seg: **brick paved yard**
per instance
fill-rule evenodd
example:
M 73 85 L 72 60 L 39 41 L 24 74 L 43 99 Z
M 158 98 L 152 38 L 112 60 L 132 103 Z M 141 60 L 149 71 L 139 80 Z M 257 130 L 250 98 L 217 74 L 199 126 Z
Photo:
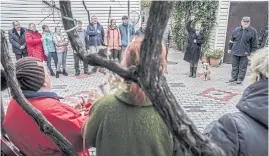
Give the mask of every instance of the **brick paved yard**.
M 211 68 L 211 80 L 207 81 L 203 81 L 202 74 L 198 74 L 198 77 L 196 79 L 188 77 L 189 64 L 182 60 L 183 54 L 179 52 L 175 52 L 170 49 L 169 61 L 175 61 L 179 64 L 168 64 L 168 71 L 167 80 L 170 86 L 170 88 L 181 105 L 182 105 L 189 116 L 194 122 L 197 127 L 202 131 L 210 122 L 217 119 L 224 114 L 237 111 L 235 107 L 242 95 L 243 91 L 248 85 L 247 77 L 244 84 L 238 85 L 227 83 L 230 77 L 231 65 L 225 64 L 217 68 Z M 100 73 L 90 76 L 82 75 L 78 77 L 74 77 L 74 69 L 72 68 L 67 70 L 71 76 L 65 77 L 61 75 L 60 79 L 52 78 L 53 90 L 61 96 L 66 97 L 81 92 L 86 91 L 92 88 L 98 88 L 96 87 L 106 80 L 105 79 L 104 75 Z M 9 96 L 8 92 L 3 92 L 4 102 L 8 103 Z M 202 73 L 201 63 L 199 68 L 198 66 L 198 73 Z

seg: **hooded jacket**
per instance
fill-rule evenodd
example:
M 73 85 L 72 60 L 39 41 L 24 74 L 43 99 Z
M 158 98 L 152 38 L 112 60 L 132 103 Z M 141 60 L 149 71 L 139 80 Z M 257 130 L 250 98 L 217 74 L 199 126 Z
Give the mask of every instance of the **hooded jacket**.
M 128 24 L 121 24 L 119 27 L 119 28 L 121 35 L 121 42 L 123 47 L 127 47 L 128 45 Z M 134 26 L 130 24 L 129 27 L 129 36 L 130 34 L 129 39 L 130 43 L 132 41 L 132 37 L 135 33 L 135 31 Z
M 138 105 L 133 104 L 129 93 L 125 91 L 119 91 L 114 95 L 110 95 L 103 98 L 93 104 L 89 113 L 89 117 L 84 126 L 83 131 L 85 130 L 86 145 L 87 147 L 91 146 L 96 147 L 96 151 L 99 156 L 169 156 L 173 156 L 173 146 L 174 146 L 172 137 L 166 125 L 158 113 L 150 102 L 148 102 Z
M 45 53 L 44 52 L 42 42 L 42 35 L 37 31 L 28 30 L 25 35 L 25 38 L 27 46 L 27 50 L 28 56 L 37 58 L 43 61 L 46 61 Z
M 89 45 L 92 46 L 102 46 L 104 43 L 104 30 L 102 25 L 98 22 L 97 25 L 97 27 L 95 28 L 93 23 L 90 23 L 90 25 L 88 25 L 87 30 L 87 32 L 89 36 Z M 97 31 L 98 29 L 100 32 L 99 34 Z
M 53 42 L 53 36 L 51 32 L 44 32 L 42 36 L 43 43 L 43 47 L 45 52 L 45 55 L 48 56 L 48 54 L 52 52 L 56 52 L 54 40 Z
M 268 79 L 264 80 L 261 80 L 251 85 L 245 90 L 243 95 L 236 107 L 238 108 L 240 112 L 229 114 L 222 116 L 219 120 L 212 123 L 205 129 L 204 133 L 215 143 L 224 150 L 227 156 L 264 156 L 268 154 Z
M 41 132 L 39 127 L 36 123 L 19 105 L 14 99 L 11 99 L 3 122 L 3 126 L 8 136 L 14 145 L 23 153 L 28 156 L 62 156 L 63 154 L 57 145 L 52 141 L 50 137 L 45 134 Z M 87 117 L 81 115 L 78 111 L 71 107 L 67 105 L 60 102 L 59 98 L 56 93 L 50 92 L 42 92 L 24 91 L 23 93 L 27 99 L 32 105 L 34 107 L 41 112 L 46 119 L 71 143 L 77 152 L 83 151 L 83 142 L 81 133 L 82 126 L 85 121 Z M 87 156 L 90 154 L 87 151 Z
M 115 27 L 113 30 L 110 26 L 109 29 L 105 31 L 104 44 L 108 46 L 109 50 L 110 49 L 120 50 L 121 48 L 121 37 L 120 32 L 118 28 L 119 27 Z

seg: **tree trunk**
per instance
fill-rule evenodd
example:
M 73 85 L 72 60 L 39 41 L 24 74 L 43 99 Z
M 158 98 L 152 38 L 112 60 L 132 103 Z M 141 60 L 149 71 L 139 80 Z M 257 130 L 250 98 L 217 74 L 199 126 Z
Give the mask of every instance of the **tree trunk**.
M 141 49 L 141 61 L 139 66 L 135 68 L 125 69 L 118 64 L 112 61 L 106 60 L 95 54 L 85 56 L 85 48 L 82 46 L 80 38 L 75 30 L 70 31 L 67 33 L 72 47 L 82 60 L 88 58 L 88 63 L 91 65 L 96 65 L 104 67 L 116 73 L 126 79 L 132 80 L 140 85 L 144 90 L 158 112 L 166 124 L 173 136 L 175 141 L 179 147 L 175 146 L 183 152 L 179 155 L 198 156 L 220 156 L 224 155 L 221 149 L 211 142 L 199 132 L 197 128 L 186 114 L 181 106 L 177 101 L 170 90 L 165 78 L 162 74 L 160 68 L 160 59 L 163 34 L 169 18 L 173 4 L 171 1 L 153 1 L 151 7 L 144 40 Z M 24 110 L 37 122 L 43 132 L 49 135 L 58 146 L 63 150 L 66 155 L 76 155 L 67 142 L 46 120 L 41 114 L 41 113 L 32 107 L 22 94 L 17 82 L 15 78 L 14 67 L 7 52 L 7 46 L 6 39 L 3 44 L 3 31 L 2 33 L 2 48 L 1 46 L 2 55 L 1 59 L 9 79 L 10 77 L 9 84 L 11 85 L 13 96 Z M 62 16 L 63 25 L 66 30 L 69 30 L 75 27 L 74 20 L 67 19 L 66 17 L 73 19 L 70 0 L 60 1 L 60 8 Z
M 181 106 L 177 101 L 169 88 L 165 78 L 160 71 L 160 63 L 161 47 L 163 35 L 165 29 L 170 15 L 173 4 L 173 2 L 167 1 L 154 1 L 151 7 L 144 40 L 141 49 L 141 58 L 140 67 L 129 69 L 123 69 L 117 64 L 111 61 L 105 60 L 93 54 L 92 55 L 84 56 L 84 48 L 79 46 L 79 39 L 75 36 L 76 32 L 69 32 L 68 35 L 72 46 L 77 52 L 81 59 L 85 59 L 87 57 L 90 65 L 96 65 L 108 68 L 110 70 L 118 74 L 124 78 L 130 79 L 140 84 L 146 93 L 156 109 L 167 125 L 183 153 L 187 155 L 197 156 L 201 155 L 206 156 L 219 156 L 223 155 L 222 150 L 209 141 L 206 137 L 202 135 L 190 119 L 186 114 Z M 68 17 L 72 18 L 71 5 L 70 1 L 60 1 L 60 7 L 62 15 Z M 75 26 L 73 23 L 67 20 L 63 19 L 63 23 L 66 30 L 70 29 Z
M 77 154 L 70 142 L 63 137 L 60 132 L 59 132 L 49 123 L 39 110 L 38 110 L 32 106 L 29 102 L 24 96 L 16 78 L 15 66 L 12 62 L 11 58 L 8 51 L 8 46 L 7 41 L 5 37 L 5 33 L 2 29 L 1 32 L 1 63 L 4 68 L 7 78 L 8 83 L 11 90 L 11 93 L 13 97 L 16 101 L 22 108 L 37 124 L 42 132 L 50 137 L 55 144 L 62 150 L 64 155 L 71 156 L 76 156 Z

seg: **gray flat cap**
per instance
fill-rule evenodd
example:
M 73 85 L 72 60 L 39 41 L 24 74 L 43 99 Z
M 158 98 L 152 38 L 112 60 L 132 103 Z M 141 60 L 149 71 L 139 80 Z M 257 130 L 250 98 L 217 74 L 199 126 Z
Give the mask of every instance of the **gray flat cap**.
M 250 22 L 250 17 L 245 16 L 245 17 L 242 18 L 242 21 L 246 22 Z

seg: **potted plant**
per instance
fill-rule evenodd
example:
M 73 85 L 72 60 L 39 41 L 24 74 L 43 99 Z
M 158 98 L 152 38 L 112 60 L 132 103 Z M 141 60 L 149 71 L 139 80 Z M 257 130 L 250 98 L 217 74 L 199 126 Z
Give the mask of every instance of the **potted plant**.
M 210 65 L 213 66 L 219 66 L 220 62 L 220 60 L 222 57 L 224 53 L 223 49 L 222 49 L 218 48 L 220 49 L 210 50 L 206 53 L 206 57 L 210 59 Z
M 205 63 L 210 63 L 210 58 L 208 57 L 208 53 L 210 53 L 210 49 L 209 49 L 207 50 L 206 50 L 202 58 L 202 62 Z

